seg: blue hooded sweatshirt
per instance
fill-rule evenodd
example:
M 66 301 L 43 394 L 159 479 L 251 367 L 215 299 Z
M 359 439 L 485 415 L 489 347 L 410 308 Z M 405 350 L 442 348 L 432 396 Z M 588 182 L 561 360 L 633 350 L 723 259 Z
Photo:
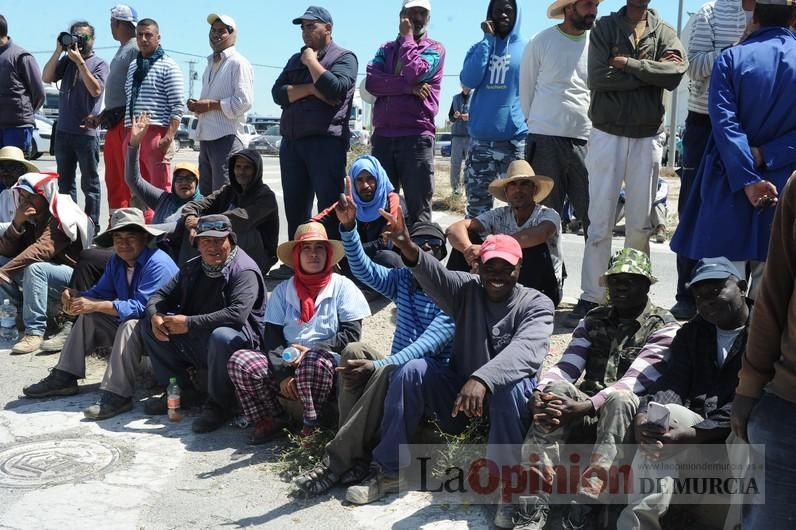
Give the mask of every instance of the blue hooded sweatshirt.
M 526 43 L 519 35 L 521 24 L 521 9 L 516 0 L 511 0 L 516 10 L 516 21 L 507 38 L 501 39 L 491 34 L 485 34 L 482 40 L 471 47 L 466 56 L 460 78 L 461 84 L 474 90 L 470 105 L 469 131 L 472 139 L 484 141 L 506 141 L 525 138 L 528 131 L 519 100 L 519 79 L 520 65 Z M 491 18 L 492 6 L 496 0 L 490 0 L 486 19 Z

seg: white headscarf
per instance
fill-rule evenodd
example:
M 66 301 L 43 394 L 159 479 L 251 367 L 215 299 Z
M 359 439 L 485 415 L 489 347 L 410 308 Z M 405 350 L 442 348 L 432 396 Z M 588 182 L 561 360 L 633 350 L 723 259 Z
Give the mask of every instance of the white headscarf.
M 54 172 L 44 172 L 40 173 L 26 173 L 20 177 L 13 189 L 26 189 L 44 197 L 48 203 L 50 212 L 59 222 L 59 227 L 73 243 L 79 237 L 84 249 L 89 248 L 94 236 L 95 228 L 92 221 L 68 195 L 58 193 L 58 175 Z

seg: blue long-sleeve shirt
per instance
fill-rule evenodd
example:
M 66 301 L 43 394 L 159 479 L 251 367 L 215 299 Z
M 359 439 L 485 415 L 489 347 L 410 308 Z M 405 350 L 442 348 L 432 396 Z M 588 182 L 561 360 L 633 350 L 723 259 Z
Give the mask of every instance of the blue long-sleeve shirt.
M 356 227 L 347 232 L 341 227 L 341 236 L 350 268 L 355 277 L 394 302 L 397 308 L 396 328 L 390 356 L 374 361 L 374 366 L 396 365 L 400 366 L 412 360 L 428 356 L 440 359 L 449 359 L 451 352 L 451 346 L 455 328 L 453 320 L 442 311 L 420 288 L 409 269 L 392 269 L 376 264 L 364 253 Z
M 98 300 L 112 301 L 120 322 L 140 318 L 144 315 L 147 302 L 150 297 L 177 274 L 178 268 L 171 258 L 164 252 L 158 249 L 146 248 L 136 259 L 131 284 L 127 280 L 127 263 L 116 254 L 112 256 L 98 282 L 90 289 L 81 294 L 85 297 Z

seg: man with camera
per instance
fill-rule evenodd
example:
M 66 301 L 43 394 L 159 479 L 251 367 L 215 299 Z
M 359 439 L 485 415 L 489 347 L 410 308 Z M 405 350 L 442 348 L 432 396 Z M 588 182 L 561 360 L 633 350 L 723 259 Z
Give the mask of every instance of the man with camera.
M 59 179 L 59 192 L 70 195 L 73 200 L 77 200 L 75 183 L 77 166 L 80 165 L 81 187 L 85 196 L 85 211 L 96 227 L 100 211 L 99 152 L 98 130 L 84 126 L 86 118 L 99 113 L 106 79 L 109 72 L 108 64 L 93 52 L 95 28 L 85 21 L 79 21 L 72 24 L 68 32 L 62 32 L 58 37 L 54 52 L 44 67 L 42 77 L 44 82 L 60 82 L 59 101 L 59 114 L 55 136 L 55 154 Z

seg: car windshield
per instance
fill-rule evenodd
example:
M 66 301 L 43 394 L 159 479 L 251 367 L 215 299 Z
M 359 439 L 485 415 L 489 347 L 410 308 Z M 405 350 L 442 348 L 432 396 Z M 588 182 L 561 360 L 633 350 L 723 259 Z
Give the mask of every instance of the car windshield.
M 279 125 L 274 125 L 272 126 L 271 126 L 267 129 L 266 130 L 264 134 L 267 136 L 280 136 L 280 134 Z

